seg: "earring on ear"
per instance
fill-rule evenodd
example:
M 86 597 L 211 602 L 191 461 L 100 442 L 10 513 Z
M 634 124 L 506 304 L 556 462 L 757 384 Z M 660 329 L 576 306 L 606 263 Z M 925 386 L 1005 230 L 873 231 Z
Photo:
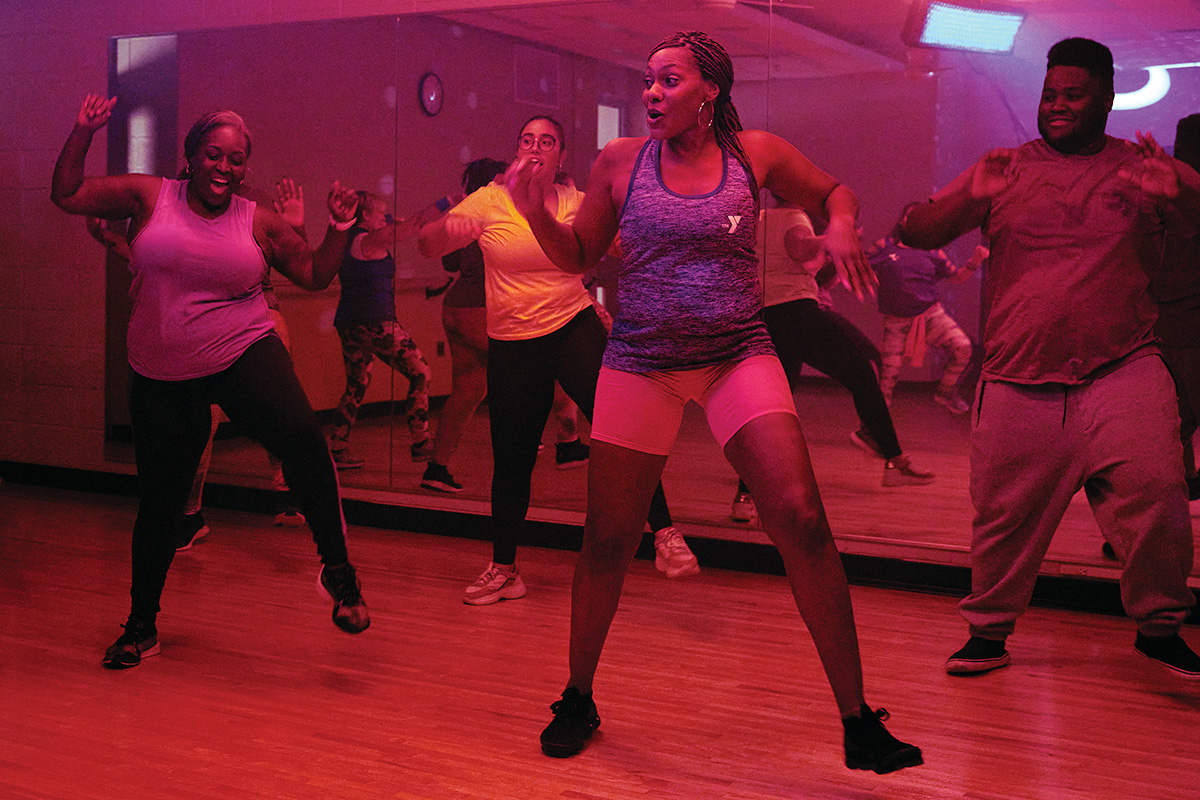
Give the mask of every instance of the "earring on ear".
M 712 105 L 705 99 L 698 108 L 697 115 L 697 120 L 699 126 L 701 123 L 702 113 L 705 105 Z M 702 126 L 705 130 L 712 126 L 715 115 L 715 105 L 713 109 L 707 124 Z

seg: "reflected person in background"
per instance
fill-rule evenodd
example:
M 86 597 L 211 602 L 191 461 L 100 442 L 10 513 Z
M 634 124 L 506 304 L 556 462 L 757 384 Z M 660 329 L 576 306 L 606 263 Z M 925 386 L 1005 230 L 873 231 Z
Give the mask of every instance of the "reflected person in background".
M 487 337 L 483 255 L 477 242 L 471 242 L 467 246 L 442 256 L 443 269 L 458 276 L 445 293 L 442 306 L 442 324 L 448 343 L 451 360 L 451 390 L 440 411 L 434 439 L 433 454 L 419 483 L 423 488 L 438 492 L 455 493 L 462 491 L 462 485 L 455 480 L 449 469 L 451 459 L 457 450 L 468 423 L 487 394 Z M 461 184 L 466 196 L 486 185 L 507 168 L 507 162 L 481 157 L 468 163 L 461 174 Z
M 1123 564 L 1120 585 L 1122 605 L 1136 623 L 1135 651 L 1182 677 L 1200 680 L 1200 658 L 1180 636 L 1181 625 L 1197 601 L 1187 583 L 1195 557 L 1183 470 L 1176 392 L 1154 336 L 1156 313 L 1146 278 L 1162 261 L 1165 228 L 1194 234 L 1200 224 L 1200 174 L 1164 153 L 1151 135 L 1139 133 L 1137 143 L 1106 135 L 1105 128 L 1114 99 L 1114 60 L 1108 47 L 1089 39 L 1069 38 L 1051 46 L 1037 116 L 1040 137 L 1017 148 L 994 148 L 901 221 L 900 239 L 913 248 L 936 249 L 979 227 L 990 242 L 990 265 L 985 281 L 984 364 L 972 416 L 969 490 L 975 510 L 971 541 L 972 587 L 958 607 L 969 628 L 969 641 L 945 661 L 948 674 L 982 674 L 1010 663 L 1006 642 L 1029 603 L 1043 558 L 1073 496 L 1083 488 L 1101 532 Z
M 848 584 L 825 513 L 788 383 L 762 319 L 755 250 L 759 187 L 829 218 L 824 246 L 843 277 L 860 295 L 870 289 L 870 274 L 856 232 L 857 199 L 784 140 L 762 131 L 743 131 L 731 98 L 733 66 L 722 45 L 701 32 L 685 32 L 668 37 L 650 53 L 642 96 L 650 137 L 616 139 L 605 146 L 593 168 L 583 206 L 573 220 L 555 219 L 548 208 L 543 163 L 522 157 L 506 176 L 513 198 L 551 260 L 567 273 L 582 273 L 598 262 L 619 232 L 623 258 L 618 289 L 618 309 L 597 391 L 584 539 L 573 583 L 570 640 L 570 675 L 551 722 L 540 735 L 543 753 L 562 758 L 579 752 L 600 722 L 592 694 L 593 677 L 620 597 L 623 580 L 640 540 L 640 525 L 690 400 L 700 403 L 725 455 L 753 492 L 765 530 L 782 557 L 794 599 L 815 644 L 843 722 L 846 766 L 884 773 L 923 763 L 920 749 L 895 739 L 881 723 L 888 713 L 865 704 L 860 654 Z
M 959 394 L 959 379 L 969 364 L 973 350 L 972 341 L 940 303 L 938 285 L 944 281 L 961 284 L 972 273 L 982 267 L 988 256 L 987 247 L 977 245 L 970 258 L 961 266 L 955 265 L 942 250 L 923 250 L 908 247 L 898 240 L 898 222 L 890 234 L 868 249 L 867 254 L 878 280 L 878 307 L 884 319 L 880 386 L 889 405 L 904 360 L 916 367 L 922 366 L 927 347 L 939 348 L 946 356 L 946 364 L 933 400 L 957 416 L 966 414 L 971 407 Z
M 763 276 L 763 319 L 793 394 L 805 364 L 833 378 L 850 392 L 862 426 L 849 436 L 856 446 L 883 459 L 882 486 L 889 487 L 930 484 L 934 479 L 933 473 L 919 469 L 902 450 L 871 357 L 878 353 L 848 319 L 820 304 L 817 276 L 827 262 L 821 238 L 816 236 L 809 216 L 802 210 L 768 193 L 769 206 L 759 212 L 756 250 Z M 740 480 L 733 506 L 734 521 L 751 521 L 753 505 L 748 487 Z
M 469 421 L 486 396 L 487 344 L 486 303 L 483 253 L 477 241 L 442 257 L 443 269 L 458 276 L 444 293 L 442 320 L 450 350 L 452 366 L 452 389 L 440 412 L 434 439 L 434 455 L 428 464 L 420 484 L 425 489 L 446 493 L 459 493 L 463 488 L 449 471 L 449 461 L 457 449 Z M 557 469 L 564 470 L 586 465 L 589 448 L 578 439 L 577 408 L 556 381 L 552 417 L 556 430 L 555 460 Z M 464 190 L 468 195 L 491 182 L 507 168 L 509 163 L 486 157 L 467 163 L 461 179 Z M 556 182 L 570 186 L 561 173 Z M 605 311 L 597 306 L 603 322 Z
M 556 380 L 590 420 L 607 333 L 579 276 L 566 274 L 547 259 L 504 185 L 494 183 L 478 189 L 442 219 L 421 229 L 420 252 L 427 257 L 438 257 L 478 240 L 484 257 L 488 336 L 487 390 L 493 460 L 492 490 L 493 558 L 487 569 L 464 591 L 464 603 L 482 605 L 523 597 L 527 590 L 515 562 L 518 539 L 529 507 L 532 475 L 542 435 L 553 404 Z M 550 117 L 538 116 L 529 120 L 518 133 L 516 156 L 544 164 L 542 198 L 546 213 L 564 222 L 573 219 L 584 196 L 578 189 L 553 182 L 565 147 L 563 127 Z M 653 490 L 656 499 L 648 517 L 668 576 L 695 574 L 700 567 L 671 521 L 661 486 Z
M 1200 500 L 1200 476 L 1197 471 L 1194 447 L 1194 436 L 1200 416 L 1200 234 L 1186 235 L 1173 230 L 1167 230 L 1161 268 L 1150 272 L 1149 291 L 1157 306 L 1158 316 L 1155 327 L 1163 357 L 1174 379 L 1181 421 L 1180 437 L 1183 447 L 1184 469 L 1189 501 Z M 1177 122 L 1173 157 L 1200 172 L 1200 114 L 1193 114 Z
M 433 445 L 428 432 L 429 384 L 433 373 L 416 343 L 396 319 L 395 296 L 395 245 L 416 233 L 422 225 L 441 216 L 453 203 L 453 198 L 443 197 L 406 219 L 392 222 L 383 198 L 367 191 L 359 191 L 357 212 L 349 243 L 339 270 L 340 294 L 334 322 L 341 344 L 346 377 L 346 387 L 337 407 L 330 437 L 330 448 L 338 468 L 342 470 L 363 467 L 366 461 L 350 452 L 348 439 L 371 379 L 370 367 L 376 356 L 386 364 L 406 377 L 409 382 L 409 390 L 404 406 L 407 424 L 411 438 L 410 457 L 413 462 L 427 461 L 433 457 Z
M 243 118 L 230 111 L 207 113 L 192 126 L 184 140 L 188 177 L 180 181 L 140 174 L 85 177 L 85 159 L 93 137 L 109 121 L 116 99 L 87 94 L 56 164 L 52 181 L 52 201 L 68 213 L 112 219 L 131 218 L 129 233 L 132 311 L 127 336 L 130 367 L 130 410 L 141 499 L 132 537 L 131 610 L 122 635 L 106 650 L 103 665 L 115 669 L 134 667 L 160 650 L 155 623 L 166 578 L 175 550 L 175 535 L 211 426 L 211 404 L 218 403 L 233 422 L 282 458 L 284 473 L 310 525 L 322 563 L 317 580 L 318 591 L 332 603 L 334 624 L 353 634 L 367 629 L 370 620 L 354 568 L 349 562 L 336 472 L 318 422 L 268 315 L 261 287 L 268 269 L 275 268 L 299 286 L 315 291 L 326 287 L 336 273 L 354 212 L 356 197 L 335 183 L 327 199 L 332 221 L 321 245 L 314 252 L 275 211 L 237 196 L 252 146 Z

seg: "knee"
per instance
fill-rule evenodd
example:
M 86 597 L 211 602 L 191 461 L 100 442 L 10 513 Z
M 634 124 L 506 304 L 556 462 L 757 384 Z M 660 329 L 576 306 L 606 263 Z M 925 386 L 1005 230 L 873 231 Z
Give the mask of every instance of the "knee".
M 778 529 L 785 540 L 804 550 L 825 547 L 831 536 L 826 516 L 818 498 L 814 498 L 797 488 L 780 498 L 778 510 L 774 515 L 761 505 L 759 509 L 764 518 L 764 524 L 769 524 Z M 769 518 L 777 515 L 778 519 L 772 523 Z
M 640 538 L 628 532 L 620 532 L 613 530 L 606 530 L 600 525 L 586 525 L 583 547 L 581 553 L 581 560 L 587 563 L 590 572 L 603 572 L 623 569 L 636 551 Z

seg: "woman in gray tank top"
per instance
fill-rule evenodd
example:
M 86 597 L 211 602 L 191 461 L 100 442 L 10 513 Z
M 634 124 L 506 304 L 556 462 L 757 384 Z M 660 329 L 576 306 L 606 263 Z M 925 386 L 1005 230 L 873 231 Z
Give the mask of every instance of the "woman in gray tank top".
M 703 33 L 690 32 L 671 35 L 651 51 L 643 94 L 649 138 L 618 138 L 604 148 L 592 170 L 584 202 L 573 224 L 558 223 L 545 209 L 535 162 L 519 158 L 505 176 L 510 192 L 550 259 L 565 271 L 579 274 L 595 264 L 620 232 L 623 255 L 619 292 L 620 302 L 596 399 L 584 540 L 574 579 L 569 678 L 561 700 L 551 705 L 556 717 L 540 736 L 544 753 L 562 758 L 577 753 L 600 722 L 591 693 L 594 671 L 618 604 L 624 573 L 638 548 L 646 509 L 689 398 L 701 402 L 729 461 L 754 492 L 764 528 L 782 555 L 794 598 L 817 649 L 844 723 L 846 766 L 883 773 L 923 763 L 920 750 L 893 737 L 881 724 L 887 713 L 864 702 L 861 663 L 848 585 L 823 507 L 789 389 L 760 318 L 754 249 L 758 186 L 829 219 L 825 246 L 843 281 L 861 296 L 873 287 L 856 231 L 857 198 L 786 142 L 764 131 L 743 131 L 730 97 L 733 65 L 722 47 Z

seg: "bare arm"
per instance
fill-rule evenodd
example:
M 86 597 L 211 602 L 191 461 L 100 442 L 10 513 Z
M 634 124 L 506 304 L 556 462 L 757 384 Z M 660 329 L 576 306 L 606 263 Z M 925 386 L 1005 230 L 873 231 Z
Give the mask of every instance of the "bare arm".
M 752 161 L 759 184 L 788 202 L 825 215 L 828 223 L 824 237 L 825 249 L 836 268 L 841 282 L 861 299 L 867 294 L 873 294 L 876 279 L 864 256 L 857 228 L 858 201 L 854 192 L 818 168 L 787 141 L 763 131 L 742 131 L 740 138 Z
M 55 166 L 52 181 L 51 200 L 67 213 L 112 219 L 133 217 L 135 230 L 142 226 L 152 210 L 162 178 L 135 174 L 87 178 L 84 173 L 86 157 L 95 133 L 107 124 L 117 98 L 108 99 L 89 93 L 82 103 L 75 125 L 63 146 Z
M 423 257 L 438 258 L 460 249 L 479 238 L 483 230 L 483 226 L 480 220 L 460 214 L 447 214 L 439 219 L 422 226 L 418 234 L 418 251 Z
M 985 154 L 981 160 L 967 169 L 932 197 L 930 202 L 912 207 L 901 224 L 900 239 L 904 244 L 914 248 L 931 250 L 943 247 L 964 234 L 983 225 L 990 206 L 990 200 L 1016 180 L 1016 151 L 1008 148 L 996 148 Z
M 261 243 L 269 265 L 277 270 L 299 287 L 311 291 L 318 291 L 328 286 L 340 267 L 348 242 L 348 232 L 329 226 L 321 243 L 316 250 L 310 250 L 307 244 L 279 214 L 260 205 L 256 208 L 254 224 L 256 237 Z M 357 201 L 355 193 L 335 182 L 328 197 L 328 204 L 332 220 L 343 223 L 353 220 Z
M 509 169 L 504 177 L 518 211 L 525 217 L 544 252 L 557 267 L 571 274 L 581 274 L 594 267 L 607 252 L 618 231 L 617 211 L 613 191 L 615 176 L 627 173 L 640 144 L 637 139 L 618 139 L 607 144 L 591 168 L 587 193 L 573 223 L 560 223 L 545 207 L 546 184 L 534 179 L 534 172 L 545 167 L 520 158 Z
M 464 199 L 459 193 L 440 198 L 405 218 L 389 223 L 360 237 L 360 245 L 366 258 L 379 258 L 388 253 L 392 253 L 396 244 L 418 234 L 429 224 L 438 220 L 454 205 Z

